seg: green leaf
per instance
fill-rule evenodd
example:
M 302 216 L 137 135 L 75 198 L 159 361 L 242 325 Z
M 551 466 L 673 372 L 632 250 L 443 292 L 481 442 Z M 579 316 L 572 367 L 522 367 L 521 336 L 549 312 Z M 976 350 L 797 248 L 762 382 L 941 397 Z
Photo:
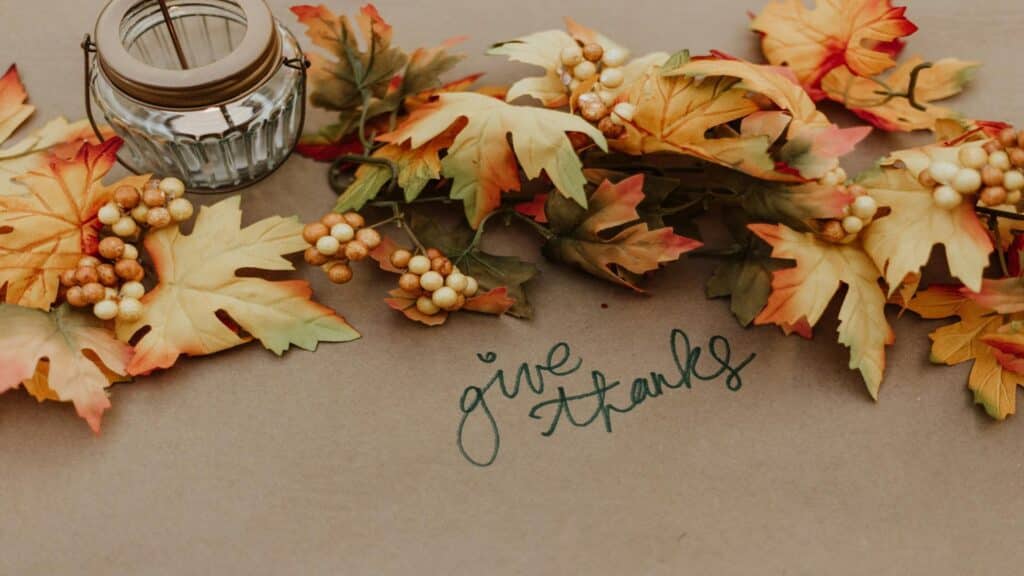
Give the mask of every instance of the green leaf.
M 671 55 L 667 61 L 662 65 L 660 70 L 661 74 L 668 74 L 691 61 L 690 52 L 688 49 L 683 49 Z

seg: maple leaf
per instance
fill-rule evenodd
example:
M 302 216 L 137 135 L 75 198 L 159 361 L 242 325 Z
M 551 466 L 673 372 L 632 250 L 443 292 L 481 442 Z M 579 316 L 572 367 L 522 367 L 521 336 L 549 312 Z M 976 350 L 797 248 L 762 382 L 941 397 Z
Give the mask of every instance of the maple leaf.
M 544 244 L 544 254 L 554 260 L 574 265 L 599 278 L 643 292 L 635 283 L 641 275 L 659 268 L 661 264 L 677 260 L 683 254 L 701 246 L 700 242 L 675 234 L 670 226 L 651 231 L 647 223 L 641 221 L 637 208 L 644 199 L 643 174 L 629 177 L 616 184 L 606 179 L 590 196 L 587 209 L 583 210 L 553 195 L 548 199 L 547 216 L 555 235 Z
M 102 323 L 89 314 L 74 311 L 65 305 L 49 313 L 27 308 L 0 303 L 0 393 L 25 385 L 38 399 L 53 399 L 74 404 L 77 412 L 95 432 L 99 432 L 102 413 L 111 406 L 104 390 L 112 384 L 108 374 L 124 376 L 132 351 L 130 347 L 114 339 Z
M 587 135 L 602 149 L 607 149 L 607 144 L 601 132 L 581 118 L 566 113 L 538 108 L 513 106 L 494 98 L 470 92 L 441 94 L 437 101 L 415 111 L 396 131 L 382 136 L 380 140 L 394 144 L 410 143 L 411 149 L 418 149 L 440 136 L 445 135 L 455 122 L 465 119 L 465 127 L 459 130 L 441 163 L 443 176 L 453 179 L 451 198 L 463 200 L 467 218 L 475 229 L 485 216 L 500 206 L 502 192 L 520 190 L 519 165 L 529 179 L 535 178 L 544 172 L 561 193 L 582 205 L 586 203 L 581 163 L 566 132 L 580 132 Z
M 333 311 L 310 300 L 311 290 L 308 283 L 299 280 L 275 281 L 236 275 L 239 270 L 294 270 L 293 264 L 282 256 L 304 250 L 308 246 L 301 236 L 302 226 L 296 218 L 270 217 L 241 229 L 240 197 L 234 196 L 200 210 L 191 234 L 184 235 L 176 225 L 147 233 L 144 243 L 160 283 L 143 297 L 144 315 L 135 322 L 117 321 L 116 332 L 121 341 L 135 341 L 136 354 L 129 366 L 129 374 L 141 374 L 172 366 L 182 354 L 195 356 L 215 353 L 257 339 L 268 349 L 279 355 L 293 345 L 312 351 L 320 341 L 341 342 L 357 339 L 358 333 Z M 234 331 L 233 326 L 241 327 L 245 334 Z
M 940 319 L 958 316 L 960 321 L 938 329 L 929 335 L 932 341 L 931 362 L 938 364 L 954 365 L 973 360 L 967 386 L 974 392 L 975 403 L 983 405 L 990 417 L 1000 420 L 1015 412 L 1016 387 L 1024 384 L 1024 377 L 1003 368 L 997 359 L 996 349 L 986 344 L 986 340 L 997 334 L 1011 317 L 1002 315 L 974 301 L 959 286 L 947 286 L 935 285 L 918 293 L 907 307 L 925 319 Z
M 826 243 L 815 238 L 813 234 L 797 232 L 783 225 L 751 224 L 748 228 L 771 245 L 773 258 L 795 260 L 796 266 L 773 272 L 772 293 L 765 308 L 754 321 L 758 325 L 774 323 L 788 330 L 805 323 L 809 327 L 815 326 L 842 284 L 848 286 L 839 313 L 838 342 L 850 348 L 850 369 L 859 370 L 872 397 L 877 399 L 885 368 L 885 346 L 894 343 L 894 335 L 885 318 L 886 297 L 878 283 L 880 274 L 871 259 L 856 245 Z
M 52 158 L 45 168 L 18 177 L 18 182 L 25 186 L 27 194 L 16 196 L 0 196 L 0 289 L 6 286 L 5 302 L 47 310 L 57 297 L 60 272 L 76 266 L 82 255 L 94 251 L 99 224 L 95 219 L 98 209 L 112 197 L 115 188 L 125 183 L 140 188 L 149 176 L 128 177 L 110 186 L 104 186 L 101 180 L 114 164 L 116 152 L 122 141 L 114 138 L 101 145 L 86 145 L 81 147 L 73 159 Z
M 909 274 L 917 274 L 928 261 L 934 245 L 944 245 L 950 273 L 975 292 L 981 288 L 983 270 L 988 266 L 993 244 L 986 229 L 979 219 L 971 203 L 966 202 L 949 211 L 934 204 L 932 189 L 919 183 L 918 176 L 934 160 L 957 162 L 959 151 L 963 146 L 981 146 L 981 141 L 955 146 L 932 145 L 894 153 L 877 168 L 858 178 L 858 183 L 867 188 L 878 204 L 891 210 L 889 214 L 874 221 L 862 234 L 864 248 L 883 272 L 891 294 L 900 286 Z
M 919 109 L 912 106 L 907 98 L 886 96 L 892 92 L 904 94 L 908 92 L 912 71 L 923 62 L 918 56 L 904 62 L 884 79 L 876 79 L 857 76 L 845 66 L 833 69 L 822 81 L 822 88 L 830 99 L 842 104 L 858 116 L 883 130 L 894 131 L 933 130 L 940 119 L 956 117 L 955 111 L 931 103 L 959 94 L 972 77 L 980 63 L 948 58 L 937 61 L 929 68 L 920 71 L 914 92 L 915 100 L 925 108 Z
M 750 325 L 766 305 L 771 292 L 772 274 L 784 266 L 783 262 L 771 258 L 770 249 L 765 243 L 759 241 L 747 228 L 747 217 L 737 213 L 723 214 L 727 228 L 735 241 L 732 252 L 722 261 L 706 284 L 706 294 L 709 299 L 730 297 L 730 310 L 742 326 Z
M 779 68 L 756 65 L 737 60 L 718 57 L 702 57 L 676 65 L 670 69 L 652 68 L 621 97 L 637 108 L 624 136 L 611 142 L 613 149 L 632 155 L 666 152 L 687 154 L 768 180 L 797 181 L 819 178 L 838 165 L 838 157 L 849 152 L 871 130 L 864 127 L 841 129 L 829 122 L 803 90 Z M 742 119 L 738 133 L 729 124 Z M 773 157 L 771 150 L 777 146 L 779 157 Z M 766 115 L 764 107 L 772 108 Z
M 13 145 L 0 150 L 0 196 L 21 195 L 26 193 L 25 188 L 14 181 L 15 177 L 28 172 L 45 168 L 52 155 L 64 158 L 72 158 L 84 142 L 98 143 L 90 125 L 87 120 L 71 123 L 59 117 L 50 121 L 36 132 Z M 19 76 L 16 66 L 12 65 L 0 79 L 0 145 L 4 144 L 10 137 L 34 112 L 34 107 L 25 103 L 28 96 Z M 114 136 L 108 126 L 99 128 L 106 139 Z
M 874 76 L 896 65 L 894 58 L 902 49 L 901 38 L 914 33 L 918 28 L 904 16 L 906 8 L 892 6 L 890 0 L 815 0 L 815 8 L 809 10 L 802 0 L 778 0 L 770 3 L 751 23 L 751 28 L 762 35 L 762 49 L 767 60 L 773 65 L 786 66 L 793 70 L 799 80 L 817 100 L 824 96 L 819 87 L 822 79 L 832 69 L 845 65 L 855 74 L 861 76 Z
M 485 251 L 478 245 L 474 245 L 474 232 L 464 225 L 443 225 L 435 220 L 422 217 L 414 214 L 409 224 L 415 235 L 425 246 L 437 248 L 449 257 L 452 261 L 464 274 L 474 277 L 483 291 L 490 292 L 502 287 L 508 291 L 503 294 L 514 302 L 507 311 L 511 316 L 522 318 L 532 318 L 533 309 L 527 297 L 525 285 L 539 273 L 536 265 L 513 256 L 491 254 Z M 388 259 L 377 258 L 383 265 Z

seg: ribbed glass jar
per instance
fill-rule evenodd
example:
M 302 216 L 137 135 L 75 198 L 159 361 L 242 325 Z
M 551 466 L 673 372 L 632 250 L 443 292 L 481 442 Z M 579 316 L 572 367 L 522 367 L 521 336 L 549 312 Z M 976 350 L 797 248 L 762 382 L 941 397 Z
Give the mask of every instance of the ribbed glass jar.
M 177 176 L 186 182 L 190 190 L 205 189 L 214 190 L 244 186 L 270 173 L 288 157 L 302 129 L 304 98 L 304 75 L 301 66 L 287 64 L 302 61 L 302 53 L 294 36 L 266 11 L 267 28 L 272 28 L 273 43 L 248 60 L 275 58 L 275 63 L 239 60 L 239 52 L 252 45 L 245 6 L 252 1 L 206 0 L 170 0 L 166 2 L 187 67 L 183 67 L 159 2 L 144 0 L 121 10 L 117 42 L 126 50 L 119 68 L 105 61 L 101 25 L 97 26 L 98 54 L 88 83 L 93 101 L 115 133 L 124 140 L 121 159 L 137 171 Z M 212 87 L 198 86 L 192 91 L 188 83 L 204 82 L 206 69 L 215 76 L 226 60 L 232 65 L 251 65 L 251 69 L 230 74 L 251 76 L 240 81 L 230 76 Z M 172 75 L 188 75 L 189 81 L 180 81 Z

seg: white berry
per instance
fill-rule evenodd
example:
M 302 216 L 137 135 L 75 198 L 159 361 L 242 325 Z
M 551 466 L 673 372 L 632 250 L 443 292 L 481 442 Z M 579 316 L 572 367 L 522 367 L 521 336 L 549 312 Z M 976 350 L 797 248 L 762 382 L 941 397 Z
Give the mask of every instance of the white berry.
M 603 64 L 608 67 L 621 67 L 626 61 L 629 55 L 623 49 L 614 47 L 606 50 L 604 52 L 602 60 Z
M 137 298 L 123 298 L 118 305 L 118 318 L 127 322 L 133 322 L 138 320 L 142 317 L 144 310 L 143 304 Z
M 869 221 L 874 218 L 878 209 L 877 202 L 871 196 L 865 195 L 856 198 L 851 206 L 851 214 L 862 220 Z
M 628 102 L 620 102 L 613 107 L 613 117 L 617 117 L 624 122 L 630 122 L 634 118 L 636 111 L 636 106 Z
M 124 246 L 124 250 L 121 256 L 122 259 L 131 260 L 137 260 L 139 256 L 138 249 L 132 244 L 127 244 L 127 242 Z
M 355 237 L 355 229 L 349 224 L 344 222 L 342 223 L 338 223 L 331 227 L 329 234 L 340 242 L 347 242 L 351 240 Z
M 562 49 L 560 56 L 560 59 L 563 66 L 567 68 L 572 68 L 579 64 L 583 61 L 583 55 L 581 47 L 575 43 Z
M 110 300 L 102 300 L 94 305 L 93 312 L 96 317 L 102 320 L 109 320 L 113 319 L 118 315 L 119 309 L 117 302 Z
M 449 287 L 442 287 L 433 292 L 431 298 L 433 303 L 442 309 L 448 310 L 455 306 L 458 300 L 458 295 L 455 290 Z
M 1010 191 L 1018 191 L 1024 189 L 1024 174 L 1018 170 L 1012 170 L 1004 173 L 1003 187 Z
M 856 216 L 848 216 L 842 220 L 842 226 L 845 231 L 850 234 L 856 234 L 862 230 L 864 226 L 864 221 Z
M 957 171 L 951 183 L 952 188 L 961 194 L 971 194 L 977 192 L 982 187 L 982 179 L 980 173 L 976 170 L 968 168 L 964 168 Z
M 440 310 L 440 309 L 433 301 L 431 297 L 425 296 L 421 296 L 417 299 L 416 306 L 420 313 L 430 316 L 437 314 Z
M 622 85 L 624 81 L 624 75 L 621 69 L 615 68 L 605 68 L 600 75 L 600 82 L 603 87 L 614 89 Z
M 965 146 L 959 150 L 958 156 L 960 163 L 965 167 L 980 170 L 988 162 L 989 158 L 987 153 L 981 146 Z
M 477 280 L 470 276 L 466 276 L 466 287 L 462 292 L 466 297 L 470 297 L 474 296 L 477 292 L 479 288 Z
M 1003 171 L 1009 170 L 1011 167 L 1011 161 L 1006 151 L 998 150 L 989 155 L 988 160 L 988 164 Z
M 145 289 L 142 283 L 135 281 L 125 282 L 121 287 L 120 292 L 120 297 L 123 299 L 141 299 L 145 293 Z
M 194 213 L 194 208 L 191 202 L 184 198 L 175 198 L 167 205 L 167 209 L 173 221 L 178 222 L 182 222 L 191 218 Z
M 122 211 L 112 202 L 106 204 L 99 209 L 97 216 L 100 223 L 110 226 L 118 222 L 122 216 Z
M 162 178 L 159 184 L 159 189 L 165 193 L 170 198 L 178 198 L 184 195 L 185 189 L 185 185 L 180 179 L 173 177 Z
M 956 190 L 949 186 L 944 185 L 936 188 L 933 193 L 933 199 L 936 205 L 942 209 L 950 210 L 959 205 L 962 201 L 962 196 Z
M 596 65 L 592 62 L 588 61 L 582 61 L 573 68 L 573 75 L 576 80 L 585 81 L 595 77 L 597 73 Z
M 148 219 L 149 207 L 145 203 L 141 202 L 131 211 L 131 217 L 140 223 L 145 223 Z
M 431 270 L 431 262 L 425 255 L 416 255 L 411 258 L 408 264 L 408 271 L 413 274 L 421 275 Z
M 459 272 L 453 272 L 445 279 L 445 285 L 458 293 L 462 293 L 465 291 L 467 284 L 467 277 Z
M 959 170 L 956 164 L 942 161 L 938 161 L 932 163 L 929 167 L 929 172 L 934 180 L 942 184 L 950 184 Z
M 431 270 L 424 273 L 420 279 L 420 287 L 429 292 L 436 291 L 444 285 L 444 278 L 440 273 Z
M 337 254 L 341 247 L 340 241 L 332 236 L 328 235 L 318 239 L 316 243 L 316 248 L 319 253 L 326 256 L 332 256 Z
M 597 93 L 601 102 L 607 107 L 612 106 L 617 98 L 615 92 L 608 90 L 601 90 Z
M 129 237 L 136 233 L 138 226 L 133 218 L 125 216 L 127 217 L 121 217 L 111 228 L 115 235 L 122 237 Z

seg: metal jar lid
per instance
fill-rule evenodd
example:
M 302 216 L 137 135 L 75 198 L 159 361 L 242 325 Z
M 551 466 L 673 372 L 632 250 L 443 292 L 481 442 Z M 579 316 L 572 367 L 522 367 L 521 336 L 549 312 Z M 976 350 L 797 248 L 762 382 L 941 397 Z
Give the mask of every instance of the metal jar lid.
M 165 108 L 180 109 L 193 109 L 223 104 L 244 95 L 257 87 L 281 65 L 281 43 L 270 8 L 261 0 L 233 0 L 245 17 L 246 31 L 242 41 L 225 57 L 203 66 L 180 70 L 159 68 L 147 65 L 129 54 L 122 41 L 121 34 L 122 24 L 129 12 L 143 3 L 151 3 L 157 0 L 110 0 L 99 15 L 95 30 L 97 60 L 105 76 L 125 94 L 143 103 Z

